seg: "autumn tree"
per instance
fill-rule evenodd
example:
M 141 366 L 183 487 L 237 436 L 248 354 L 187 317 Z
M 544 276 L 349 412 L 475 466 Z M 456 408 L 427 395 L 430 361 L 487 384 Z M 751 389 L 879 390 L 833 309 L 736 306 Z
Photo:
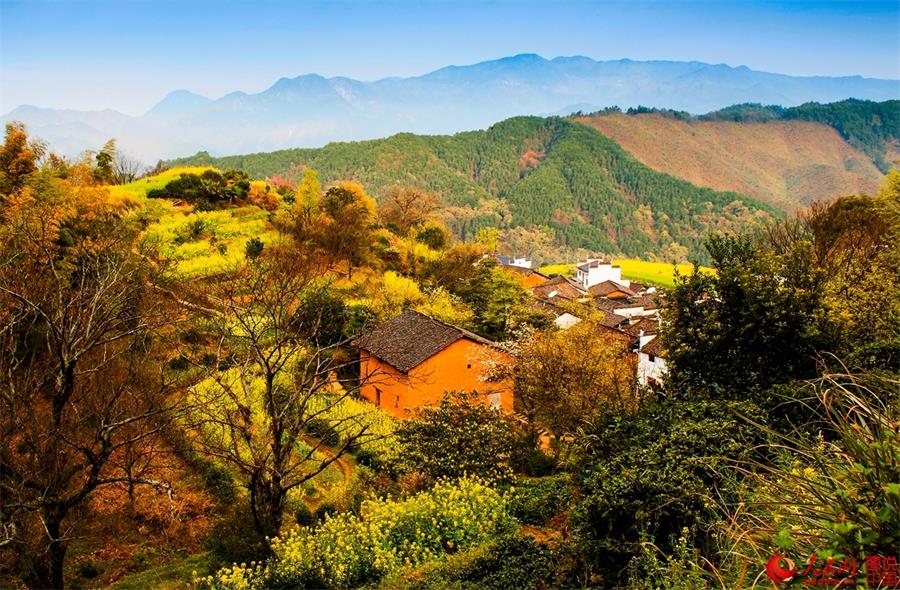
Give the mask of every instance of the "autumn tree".
M 127 184 L 139 178 L 146 168 L 139 160 L 121 151 L 116 151 L 112 166 L 112 179 L 115 184 Z
M 45 145 L 39 141 L 29 140 L 24 124 L 16 122 L 6 123 L 6 132 L 4 144 L 0 150 L 0 204 L 4 201 L 5 197 L 21 189 L 37 169 L 37 163 L 46 151 Z
M 95 179 L 98 183 L 109 184 L 115 183 L 115 161 L 117 156 L 116 143 L 116 139 L 109 139 L 95 156 L 95 168 L 94 173 Z
M 316 171 L 310 168 L 305 168 L 303 177 L 294 191 L 294 201 L 290 208 L 281 217 L 280 224 L 286 231 L 294 236 L 295 241 L 299 244 L 308 244 L 315 241 L 320 228 L 318 223 L 321 219 L 321 204 L 322 190 Z
M 321 209 L 324 214 L 324 221 L 319 239 L 322 247 L 337 260 L 346 260 L 348 275 L 352 275 L 353 266 L 366 262 L 370 256 L 373 236 L 372 231 L 376 209 L 375 201 L 368 195 L 358 182 L 343 181 L 327 190 L 321 200 Z
M 500 230 L 495 227 L 485 227 L 478 230 L 475 237 L 475 241 L 483 247 L 488 253 L 494 254 L 498 253 L 501 234 Z
M 63 588 L 63 572 L 69 544 L 79 533 L 72 518 L 102 486 L 125 485 L 132 493 L 138 484 L 164 488 L 168 485 L 151 477 L 152 448 L 174 412 L 168 397 L 170 385 L 160 367 L 165 354 L 165 328 L 174 318 L 149 286 L 152 270 L 132 248 L 135 229 L 120 210 L 109 204 L 103 188 L 62 184 L 49 169 L 37 173 L 5 206 L 0 227 L 0 375 L 0 547 L 12 553 L 23 582 L 33 588 Z
M 331 410 L 354 390 L 359 379 L 347 341 L 333 324 L 333 306 L 321 304 L 329 287 L 319 279 L 325 270 L 293 251 L 271 250 L 222 279 L 212 288 L 211 299 L 219 302 L 222 313 L 212 320 L 219 343 L 216 365 L 206 381 L 194 389 L 194 398 L 198 408 L 193 417 L 202 451 L 229 464 L 247 487 L 254 524 L 260 534 L 272 537 L 279 534 L 288 493 L 320 474 L 352 447 L 369 437 L 366 417 L 353 415 L 328 420 L 342 442 L 336 449 L 326 449 L 323 442 L 306 434 L 315 422 L 325 420 Z
M 449 288 L 470 277 L 477 264 L 482 261 L 484 253 L 481 247 L 476 244 L 466 243 L 457 243 L 443 250 L 433 259 L 428 261 L 423 265 L 421 276 L 423 280 L 433 285 Z
M 415 280 L 392 271 L 387 271 L 382 277 L 380 284 L 373 288 L 370 296 L 364 300 L 368 308 L 378 321 L 386 321 L 402 313 L 405 309 L 412 308 L 429 316 L 460 327 L 469 327 L 473 319 L 472 312 L 463 302 L 441 287 L 423 290 Z
M 438 197 L 433 193 L 409 186 L 393 186 L 388 189 L 382 201 L 378 207 L 378 216 L 381 223 L 399 234 L 403 235 L 415 226 L 422 224 L 431 219 L 437 208 L 438 204 Z
M 517 410 L 533 424 L 549 432 L 557 443 L 557 453 L 562 450 L 560 442 L 565 436 L 574 434 L 589 420 L 597 416 L 633 410 L 637 403 L 634 359 L 630 339 L 593 321 L 587 319 L 563 331 L 548 330 L 526 333 L 515 346 L 515 363 L 511 368 Z
M 500 252 L 509 256 L 525 256 L 532 259 L 536 267 L 540 266 L 543 261 L 548 259 L 548 256 L 559 256 L 559 248 L 554 245 L 555 236 L 552 230 L 546 226 L 540 226 L 533 228 L 528 228 L 520 226 L 501 231 L 500 240 Z
M 843 197 L 825 205 L 815 204 L 798 220 L 803 231 L 797 239 L 806 239 L 812 243 L 815 265 L 826 276 L 824 301 L 842 328 L 842 346 L 853 361 L 875 368 L 900 368 L 900 241 L 900 173 L 892 172 L 886 179 L 883 187 L 876 197 L 858 196 Z

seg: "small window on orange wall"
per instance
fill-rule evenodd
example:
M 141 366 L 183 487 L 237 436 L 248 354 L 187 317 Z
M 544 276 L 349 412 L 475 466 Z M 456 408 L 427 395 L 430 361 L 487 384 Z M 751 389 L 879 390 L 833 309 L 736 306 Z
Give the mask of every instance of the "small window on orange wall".
M 376 400 L 376 404 L 377 406 L 381 406 L 381 400 L 382 392 L 379 388 L 375 388 Z
M 395 408 L 399 408 L 399 395 L 396 396 L 395 404 Z

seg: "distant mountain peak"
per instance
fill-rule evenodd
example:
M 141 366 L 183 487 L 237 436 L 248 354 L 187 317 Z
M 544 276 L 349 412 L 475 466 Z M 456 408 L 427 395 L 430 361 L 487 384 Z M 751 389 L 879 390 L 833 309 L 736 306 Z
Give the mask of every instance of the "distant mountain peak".
M 510 57 L 502 58 L 495 61 L 507 61 L 530 62 L 543 62 L 548 61 L 543 57 L 535 53 L 521 53 Z
M 328 84 L 328 79 L 318 74 L 312 73 L 308 73 L 291 78 L 283 77 L 278 80 L 268 89 L 264 92 L 298 91 L 299 90 L 325 88 Z
M 213 102 L 213 100 L 203 96 L 184 89 L 179 89 L 169 93 L 146 114 L 151 115 L 177 115 L 189 113 L 201 109 Z

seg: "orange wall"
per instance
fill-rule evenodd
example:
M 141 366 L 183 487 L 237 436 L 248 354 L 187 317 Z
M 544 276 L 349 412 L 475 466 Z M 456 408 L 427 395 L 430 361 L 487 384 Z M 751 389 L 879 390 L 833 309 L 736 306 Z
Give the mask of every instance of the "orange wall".
M 477 391 L 485 395 L 486 404 L 488 393 L 500 393 L 500 405 L 506 411 L 511 412 L 513 408 L 513 394 L 509 384 L 483 382 L 479 378 L 485 369 L 485 362 L 489 356 L 503 354 L 467 339 L 460 339 L 410 371 L 408 375 L 404 375 L 389 365 L 363 351 L 361 358 L 361 374 L 364 379 L 368 375 L 368 381 L 361 389 L 361 396 L 375 404 L 378 397 L 377 390 L 381 391 L 381 408 L 399 418 L 410 417 L 410 410 L 426 405 L 435 405 L 439 403 L 445 391 L 452 390 Z
M 362 397 L 392 414 L 399 417 L 405 417 L 404 408 L 397 403 L 397 398 L 406 399 L 408 395 L 408 377 L 392 366 L 371 355 L 363 350 L 360 354 L 360 375 L 362 383 L 360 393 Z M 378 391 L 382 392 L 379 405 Z

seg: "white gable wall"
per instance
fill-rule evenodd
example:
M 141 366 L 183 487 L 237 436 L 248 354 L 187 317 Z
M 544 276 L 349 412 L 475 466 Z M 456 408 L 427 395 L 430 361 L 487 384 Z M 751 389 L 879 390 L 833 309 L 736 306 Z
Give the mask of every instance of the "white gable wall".
M 652 379 L 661 384 L 664 381 L 667 370 L 666 361 L 657 355 L 652 362 L 650 356 L 643 352 L 638 352 L 638 358 L 637 377 L 639 385 L 647 385 L 650 379 Z
M 588 289 L 593 286 L 606 281 L 612 281 L 617 283 L 626 287 L 630 287 L 630 280 L 622 279 L 621 274 L 621 268 L 614 266 L 610 263 L 591 264 L 599 259 L 588 259 L 585 263 L 581 263 L 576 266 L 576 279 L 583 289 Z

